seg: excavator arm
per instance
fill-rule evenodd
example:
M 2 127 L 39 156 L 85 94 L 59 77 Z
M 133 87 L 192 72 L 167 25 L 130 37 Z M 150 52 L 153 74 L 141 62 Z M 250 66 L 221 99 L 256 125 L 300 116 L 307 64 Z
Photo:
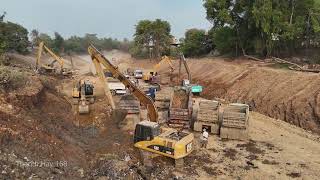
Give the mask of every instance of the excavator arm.
M 112 109 L 114 110 L 116 107 L 115 108 L 115 103 L 114 103 L 112 95 L 110 91 L 108 82 L 104 74 L 104 72 L 101 66 L 101 62 L 100 64 L 99 62 L 96 58 L 92 58 L 93 63 L 95 67 L 97 73 L 102 83 L 103 85 L 104 83 L 104 90 L 106 95 L 108 99 Z
M 154 68 L 155 72 L 159 72 L 158 71 L 162 63 L 165 62 L 168 64 L 169 64 L 170 67 L 172 72 L 174 71 L 174 69 L 171 59 L 167 56 L 163 56 L 160 62 L 155 65 Z
M 56 60 L 60 65 L 61 69 L 63 69 L 64 64 L 65 60 L 61 57 L 57 55 L 52 51 L 45 45 L 43 43 L 43 48 L 55 59 L 54 63 Z
M 65 60 L 61 57 L 57 55 L 44 44 L 44 42 L 40 42 L 38 51 L 36 65 L 37 69 L 39 68 L 41 57 L 43 50 L 43 49 L 51 55 L 54 59 L 54 61 L 49 65 L 53 66 L 54 63 L 57 62 L 60 64 L 61 69 L 63 69 L 64 64 Z
M 107 58 L 92 45 L 88 46 L 88 51 L 93 61 L 97 61 L 95 62 L 101 64 L 112 73 L 114 77 L 121 81 L 140 102 L 147 108 L 149 121 L 156 122 L 158 121 L 158 112 L 151 98 L 146 95 L 119 71 L 117 67 L 112 64 Z
M 181 65 L 181 60 L 183 63 L 185 68 L 188 75 L 188 79 L 191 84 L 191 81 L 192 79 L 189 67 L 183 54 L 181 52 L 180 57 L 180 67 Z M 180 75 L 180 72 L 179 73 Z
M 37 69 L 41 68 L 39 67 L 40 65 L 40 61 L 43 49 L 44 43 L 42 42 L 40 42 L 38 50 L 37 58 L 36 63 L 36 69 Z

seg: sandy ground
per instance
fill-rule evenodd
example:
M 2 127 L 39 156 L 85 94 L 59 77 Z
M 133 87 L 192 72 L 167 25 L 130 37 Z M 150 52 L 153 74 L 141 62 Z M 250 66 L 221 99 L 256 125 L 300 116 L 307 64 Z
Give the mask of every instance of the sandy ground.
M 210 179 L 212 176 L 221 178 L 232 179 L 236 178 L 245 179 L 289 179 L 293 178 L 316 179 L 319 175 L 318 169 L 320 169 L 320 155 L 317 153 L 320 149 L 320 137 L 281 120 L 274 119 L 253 111 L 250 116 L 250 129 L 249 127 L 250 141 L 249 143 L 234 141 L 222 141 L 216 136 L 210 137 L 209 150 L 198 150 L 193 154 L 195 157 L 190 159 L 196 160 L 203 155 L 208 156 L 211 162 L 206 163 L 200 162 L 202 169 L 192 165 L 196 170 L 199 176 L 196 178 L 203 179 Z M 246 60 L 229 62 L 225 60 L 219 59 L 208 60 L 208 59 L 200 60 L 193 59 L 188 60 L 194 79 L 199 82 L 217 80 L 219 83 L 218 76 L 223 81 L 230 83 L 238 82 L 240 84 L 244 74 L 248 73 L 251 69 L 260 68 L 268 73 L 280 74 L 278 78 L 283 74 L 286 77 L 290 75 L 304 76 L 309 77 L 315 77 L 318 75 L 307 73 L 307 74 L 268 68 L 268 64 L 249 61 Z M 134 67 L 142 67 L 149 70 L 155 63 L 148 60 L 133 60 L 131 59 L 124 62 L 128 64 L 132 63 Z M 260 75 L 255 78 L 250 77 L 252 86 L 261 78 L 261 81 L 266 81 Z M 219 90 L 219 87 L 211 86 L 204 86 L 207 92 L 212 91 Z M 169 68 L 168 66 L 162 67 L 162 76 L 167 76 Z M 273 99 L 284 99 L 283 94 L 279 94 Z M 233 87 L 232 92 L 245 86 L 246 84 L 240 87 Z M 177 61 L 175 61 L 175 73 L 178 71 Z M 233 98 L 228 98 L 231 102 Z M 222 97 L 226 98 L 228 94 Z M 214 98 L 212 94 L 210 98 Z M 268 107 L 272 105 L 266 104 Z M 187 75 L 183 74 L 184 78 Z M 277 82 L 277 79 L 272 80 Z M 235 99 L 234 102 L 239 102 Z M 184 72 L 182 67 L 182 74 Z
M 28 178 L 32 176 L 42 178 L 52 177 L 58 179 L 97 179 L 105 176 L 116 177 L 129 177 L 128 172 L 135 174 L 136 179 L 143 178 L 142 174 L 146 175 L 147 179 L 168 179 L 172 178 L 191 179 L 316 179 L 320 176 L 320 137 L 281 120 L 274 119 L 255 112 L 251 112 L 249 131 L 250 141 L 246 142 L 236 141 L 223 141 L 217 136 L 210 135 L 208 149 L 197 148 L 190 156 L 185 159 L 185 166 L 179 169 L 175 168 L 169 159 L 159 157 L 154 159 L 154 168 L 148 171 L 141 167 L 137 160 L 137 153 L 133 147 L 132 132 L 118 129 L 116 120 L 108 116 L 106 112 L 107 103 L 103 94 L 103 89 L 98 79 L 90 75 L 90 62 L 89 56 L 73 56 L 78 74 L 71 79 L 64 79 L 45 77 L 51 86 L 44 85 L 46 89 L 36 93 L 26 95 L 21 92 L 13 92 L 14 97 L 9 102 L 3 93 L 0 99 L 2 103 L 0 107 L 0 177 L 12 179 L 17 178 Z M 91 107 L 92 111 L 89 115 L 83 116 L 76 115 L 76 110 L 70 103 L 72 84 L 82 78 L 89 78 L 94 82 L 97 100 Z M 228 62 L 220 60 L 212 64 L 207 60 L 210 67 L 191 66 L 192 71 L 202 71 L 214 80 L 218 72 L 213 68 L 230 70 L 236 74 L 226 78 L 227 82 L 238 81 L 238 77 L 243 71 L 244 67 L 262 67 L 258 64 L 247 62 Z M 136 61 L 127 54 L 115 51 L 105 53 L 119 68 L 135 67 L 149 69 L 154 63 L 147 60 Z M 29 160 L 55 161 L 59 160 L 68 162 L 68 168 L 32 168 L 16 166 L 17 160 L 26 161 L 25 157 Z M 221 90 L 212 86 L 207 86 L 214 92 Z M 283 71 L 270 69 L 266 71 L 282 72 Z M 200 135 L 195 133 L 197 143 Z M 131 160 L 124 160 L 128 154 Z M 224 76 L 225 72 L 223 70 L 220 75 Z M 194 78 L 200 78 L 200 75 L 195 75 Z M 163 76 L 167 75 L 163 69 Z M 112 167 L 117 167 L 116 172 Z M 191 63 L 196 63 L 194 59 Z M 19 99 L 20 95 L 23 99 Z

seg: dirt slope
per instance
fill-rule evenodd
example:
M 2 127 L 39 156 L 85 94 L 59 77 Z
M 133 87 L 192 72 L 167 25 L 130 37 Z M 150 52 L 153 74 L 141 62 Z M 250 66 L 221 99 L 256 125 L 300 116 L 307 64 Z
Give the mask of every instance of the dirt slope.
M 294 124 L 300 127 L 320 133 L 320 113 L 319 109 L 320 97 L 320 83 L 319 85 L 320 77 L 318 74 L 310 73 L 295 72 L 287 70 L 267 68 L 265 64 L 246 60 L 237 60 L 232 62 L 216 58 L 217 59 L 193 59 L 187 60 L 191 70 L 194 83 L 198 83 L 204 86 L 204 91 L 203 96 L 207 98 L 222 98 L 232 102 L 242 102 L 247 103 L 256 111 L 274 118 L 283 120 Z M 176 61 L 176 74 L 178 71 L 178 62 Z M 163 72 L 168 72 L 167 68 L 163 68 Z M 186 77 L 185 72 L 183 77 Z
M 252 111 L 249 130 L 250 142 L 228 141 L 223 141 L 216 136 L 210 135 L 208 149 L 200 149 L 196 145 L 196 151 L 185 159 L 185 166 L 181 168 L 175 168 L 172 161 L 166 158 L 158 157 L 153 160 L 154 165 L 152 169 L 147 169 L 138 162 L 138 155 L 132 141 L 133 132 L 121 131 L 118 127 L 118 121 L 108 116 L 107 102 L 104 98 L 103 91 L 98 79 L 87 75 L 90 64 L 81 59 L 87 57 L 75 58 L 75 62 L 80 74 L 72 79 L 62 79 L 55 77 L 44 77 L 34 74 L 29 77 L 33 80 L 20 90 L 6 94 L 0 94 L 0 179 L 43 179 L 47 178 L 56 179 L 142 179 L 244 179 L 288 179 L 296 177 L 306 179 L 315 179 L 319 177 L 320 159 L 319 154 L 320 148 L 319 137 L 287 123 L 283 121 L 270 118 Z M 250 62 L 233 63 L 220 61 L 208 61 L 207 65 L 199 66 L 198 62 L 192 69 L 196 78 L 206 77 L 202 73 L 207 73 L 208 84 L 218 80 L 224 84 L 220 86 L 216 85 L 206 89 L 205 95 L 209 97 L 217 96 L 224 97 L 232 94 L 237 99 L 239 94 L 232 92 L 232 88 L 237 88 L 237 80 L 250 84 L 244 79 L 257 77 L 262 72 L 268 72 L 273 70 L 260 67 L 253 67 L 246 73 L 248 66 L 261 66 Z M 74 113 L 75 107 L 69 103 L 72 85 L 80 78 L 88 78 L 94 81 L 97 100 L 92 106 L 90 114 L 80 116 Z M 128 65 L 148 68 L 152 67 L 152 63 L 141 61 L 135 62 L 125 54 L 118 61 L 124 62 Z M 36 166 L 31 162 L 44 162 L 48 166 L 40 167 Z M 194 133 L 196 137 L 195 143 L 199 142 L 199 133 Z M 283 71 L 275 70 L 276 74 Z M 219 75 L 215 78 L 214 71 Z M 113 56 L 118 57 L 117 51 Z M 220 78 L 224 76 L 228 77 L 226 79 Z M 257 87 L 257 91 L 262 91 Z M 261 72 L 257 69 L 261 68 Z

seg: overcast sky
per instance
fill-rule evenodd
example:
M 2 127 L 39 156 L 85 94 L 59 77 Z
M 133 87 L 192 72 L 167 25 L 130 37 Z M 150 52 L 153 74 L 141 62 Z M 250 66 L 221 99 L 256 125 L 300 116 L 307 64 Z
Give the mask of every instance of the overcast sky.
M 205 10 L 202 5 L 203 0 L 0 0 L 0 14 L 6 11 L 8 16 L 4 19 L 21 24 L 29 30 L 35 29 L 53 35 L 53 32 L 57 31 L 65 37 L 76 35 L 82 36 L 86 33 L 96 33 L 100 37 L 110 37 L 122 39 L 126 37 L 132 39 L 134 32 L 134 27 L 140 19 L 153 19 L 160 18 L 169 21 L 172 27 L 172 34 L 179 38 L 183 36 L 186 29 L 194 28 L 209 29 L 211 26 L 205 17 Z

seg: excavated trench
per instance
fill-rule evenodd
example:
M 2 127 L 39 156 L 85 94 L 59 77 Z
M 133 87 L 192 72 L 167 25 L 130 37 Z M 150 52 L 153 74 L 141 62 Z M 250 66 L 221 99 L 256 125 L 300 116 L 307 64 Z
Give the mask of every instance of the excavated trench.
M 107 117 L 104 111 L 105 104 L 101 101 L 95 103 L 95 110 L 86 118 L 89 122 L 91 118 L 96 121 L 89 124 L 85 124 L 77 125 L 74 121 L 78 118 L 74 115 L 72 105 L 60 94 L 54 88 L 61 80 L 52 78 L 41 80 L 35 76 L 32 79 L 32 86 L 26 86 L 16 91 L 6 94 L 0 94 L 0 145 L 0 167 L 7 167 L 0 176 L 8 179 L 21 178 L 27 179 L 36 174 L 36 177 L 44 178 L 50 177 L 56 179 L 64 178 L 68 177 L 73 178 L 79 178 L 84 177 L 89 178 L 103 176 L 106 170 L 110 170 L 110 177 L 118 175 L 111 172 L 117 172 L 114 168 L 120 163 L 125 156 L 129 156 L 136 163 L 138 155 L 133 148 L 132 139 L 132 135 L 127 132 L 120 131 L 117 127 L 117 122 Z M 114 164 L 114 167 L 98 167 L 98 164 L 103 164 L 108 163 Z M 132 172 L 128 166 L 122 166 L 124 173 Z M 50 81 L 50 88 L 45 81 Z M 43 167 L 36 163 L 42 163 Z

